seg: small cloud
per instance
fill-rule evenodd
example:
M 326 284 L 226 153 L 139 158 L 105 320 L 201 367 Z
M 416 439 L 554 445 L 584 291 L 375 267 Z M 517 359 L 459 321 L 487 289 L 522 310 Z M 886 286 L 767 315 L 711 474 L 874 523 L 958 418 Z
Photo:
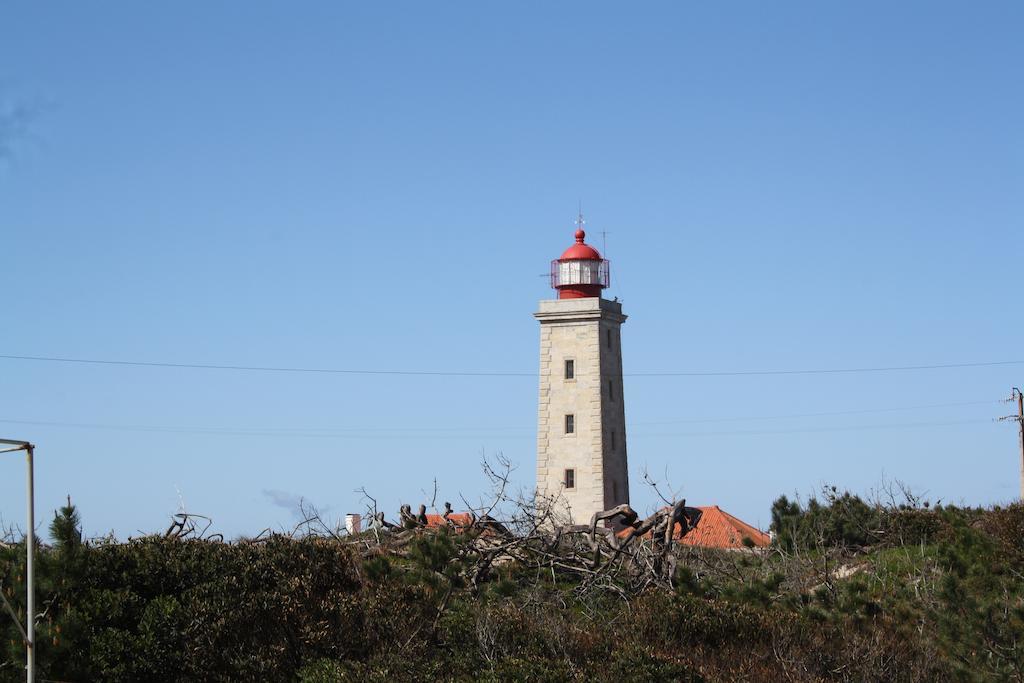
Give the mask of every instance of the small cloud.
M 269 499 L 276 506 L 290 509 L 297 507 L 301 501 L 303 497 L 280 490 L 263 489 L 262 494 Z
M 10 105 L 5 106 L 0 103 L 0 159 L 8 159 L 13 156 L 15 144 L 22 139 L 27 136 L 30 123 L 35 119 L 39 112 L 38 107 L 33 107 L 22 104 Z
M 301 508 L 306 505 L 307 508 L 314 507 L 321 514 L 326 513 L 330 508 L 329 506 L 323 507 L 313 506 L 309 499 L 300 495 L 276 489 L 265 489 L 261 492 L 273 505 L 288 510 L 297 520 L 303 517 Z

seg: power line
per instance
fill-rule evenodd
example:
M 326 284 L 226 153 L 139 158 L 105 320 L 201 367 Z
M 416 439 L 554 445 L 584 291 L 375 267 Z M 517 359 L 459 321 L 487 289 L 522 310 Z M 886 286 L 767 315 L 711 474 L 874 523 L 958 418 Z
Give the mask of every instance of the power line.
M 461 430 L 399 429 L 395 430 L 365 429 L 322 430 L 215 427 L 187 427 L 69 422 L 8 419 L 0 419 L 0 423 L 30 426 L 135 432 L 211 436 L 226 436 L 340 439 L 448 439 L 533 438 L 533 434 L 481 433 L 487 430 Z
M 0 355 L 0 359 L 59 363 L 188 369 L 291 373 L 362 375 L 481 377 L 537 377 L 537 372 L 491 371 L 454 371 L 320 368 L 235 365 L 137 361 L 17 355 Z M 1024 364 L 1024 360 L 971 362 L 940 364 L 863 367 L 765 370 L 711 371 L 648 371 L 624 373 L 624 376 L 639 377 L 707 377 L 846 374 L 953 369 L 1017 365 Z
M 982 401 L 971 401 L 882 408 L 804 413 L 798 413 L 756 416 L 745 416 L 710 418 L 700 418 L 675 420 L 635 422 L 631 425 L 656 425 L 734 422 L 791 419 L 885 413 L 940 408 L 998 404 L 1002 401 L 984 400 Z
M 269 427 L 134 425 L 15 419 L 0 419 L 0 423 L 40 426 L 178 433 L 211 434 L 230 434 L 264 436 L 286 436 L 297 435 L 320 436 L 343 436 L 353 434 L 433 433 L 442 435 L 446 433 L 469 432 L 476 434 L 500 434 L 534 432 L 533 428 L 515 427 L 430 427 L 400 426 L 374 427 L 370 426 L 348 427 Z M 1004 401 L 983 400 L 836 411 L 768 415 L 629 422 L 629 427 L 644 426 L 781 420 L 885 413 L 942 408 L 1000 404 Z
M 643 376 L 662 377 L 685 376 L 693 377 L 730 376 L 787 375 L 846 374 L 945 369 L 1002 366 L 1024 364 L 1024 360 L 975 362 L 923 365 L 863 367 L 828 369 L 754 370 L 750 371 L 678 371 L 625 373 L 630 376 Z
M 396 429 L 368 428 L 335 429 L 202 427 L 187 427 L 46 421 L 9 419 L 0 419 L 0 423 L 48 427 L 211 436 L 236 436 L 274 438 L 369 439 L 460 439 L 533 438 L 532 430 L 512 429 L 493 430 L 483 429 L 462 429 L 400 428 Z M 897 429 L 989 423 L 994 421 L 988 418 L 973 419 L 838 426 L 789 429 L 729 430 L 662 433 L 631 433 L 631 438 L 760 435 L 811 433 Z
M 762 435 L 774 435 L 808 433 L 846 432 L 917 428 L 928 428 L 944 426 L 975 424 L 992 424 L 996 422 L 990 418 L 920 422 L 874 424 L 796 429 L 770 430 L 736 430 L 685 432 L 658 434 L 647 434 L 631 435 L 631 438 L 670 437 L 729 436 Z
M 205 364 L 94 359 L 34 356 L 0 355 L 0 359 L 103 365 L 151 367 L 185 369 L 221 370 L 290 373 L 316 373 L 358 375 L 400 375 L 423 376 L 523 376 L 536 377 L 537 373 L 506 372 L 496 371 L 436 371 L 402 370 L 347 369 L 288 367 L 249 366 L 218 364 Z

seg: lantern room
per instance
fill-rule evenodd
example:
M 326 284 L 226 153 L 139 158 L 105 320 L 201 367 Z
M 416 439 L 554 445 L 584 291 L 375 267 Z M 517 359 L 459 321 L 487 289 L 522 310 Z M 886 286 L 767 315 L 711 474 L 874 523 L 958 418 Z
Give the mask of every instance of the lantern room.
M 601 257 L 598 251 L 585 243 L 586 232 L 581 227 L 575 232 L 576 243 L 567 249 L 560 258 L 552 261 L 550 274 L 552 287 L 557 290 L 559 299 L 568 299 L 592 297 L 600 297 L 602 289 L 608 288 L 610 279 L 609 262 Z

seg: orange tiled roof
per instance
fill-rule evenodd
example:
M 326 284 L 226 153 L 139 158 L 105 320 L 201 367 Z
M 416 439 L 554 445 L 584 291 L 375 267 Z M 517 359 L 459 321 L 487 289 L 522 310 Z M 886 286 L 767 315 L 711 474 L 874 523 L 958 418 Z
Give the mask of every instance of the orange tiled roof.
M 467 512 L 465 513 L 453 513 L 449 515 L 449 520 L 457 527 L 462 527 L 470 525 L 473 520 L 472 515 Z M 434 528 L 441 527 L 447 525 L 447 523 L 441 514 L 427 514 L 427 528 Z
M 702 514 L 696 527 L 679 541 L 683 545 L 717 548 L 734 549 L 744 548 L 743 539 L 750 538 L 755 547 L 767 547 L 772 540 L 769 535 L 714 506 L 698 507 Z M 677 523 L 676 527 L 677 539 L 681 528 Z
M 702 514 L 696 527 L 680 540 L 681 524 L 675 524 L 675 538 L 683 545 L 728 549 L 741 549 L 746 547 L 743 543 L 743 538 L 750 538 L 755 547 L 768 547 L 772 538 L 767 534 L 723 511 L 717 506 L 698 507 Z M 616 532 L 620 538 L 630 534 L 631 529 L 627 527 Z
M 769 535 L 714 506 L 698 507 L 702 514 L 697 526 L 679 541 L 682 545 L 728 549 L 744 549 L 743 538 L 750 538 L 755 547 L 767 547 L 772 542 Z M 471 513 L 451 513 L 448 518 L 458 528 L 469 526 L 473 520 Z M 446 527 L 447 523 L 441 514 L 426 514 L 428 528 Z M 678 523 L 676 529 L 677 541 L 681 531 L 681 527 Z M 624 535 L 628 531 L 624 529 L 618 535 Z

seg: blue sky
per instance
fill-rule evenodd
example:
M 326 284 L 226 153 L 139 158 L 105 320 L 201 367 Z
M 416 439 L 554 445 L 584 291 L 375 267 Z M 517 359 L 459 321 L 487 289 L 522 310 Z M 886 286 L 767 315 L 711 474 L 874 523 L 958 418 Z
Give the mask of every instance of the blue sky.
M 626 373 L 847 368 L 1024 360 L 1020 308 L 1024 163 L 1023 10 L 1019 3 L 566 3 L 210 4 L 199 7 L 7 4 L 0 12 L 0 110 L 10 139 L 0 147 L 0 293 L 5 325 L 0 354 L 205 364 L 531 373 L 537 368 L 536 303 L 552 295 L 541 274 L 571 241 L 577 202 L 582 201 L 592 238 L 605 230 L 614 288 L 630 318 L 622 331 Z M 0 435 L 38 443 L 37 502 L 43 519 L 70 493 L 81 509 L 87 533 L 161 531 L 182 501 L 230 536 L 290 525 L 299 496 L 337 515 L 363 508 L 355 489 L 366 486 L 388 510 L 422 500 L 437 478 L 442 500 L 485 490 L 480 455 L 500 452 L 518 464 L 516 485 L 533 484 L 537 380 L 533 377 L 441 377 L 276 373 L 66 364 L 0 359 Z M 864 493 L 884 480 L 901 480 L 931 498 L 985 505 L 1014 498 L 1018 480 L 1014 427 L 990 421 L 1011 408 L 997 401 L 1024 382 L 1024 364 L 938 370 L 814 375 L 629 376 L 625 383 L 633 504 L 646 511 L 656 500 L 640 481 L 643 467 L 697 504 L 714 504 L 764 526 L 774 497 L 833 483 Z M 23 520 L 23 469 L 12 457 L 0 465 L 0 516 L 8 524 Z

